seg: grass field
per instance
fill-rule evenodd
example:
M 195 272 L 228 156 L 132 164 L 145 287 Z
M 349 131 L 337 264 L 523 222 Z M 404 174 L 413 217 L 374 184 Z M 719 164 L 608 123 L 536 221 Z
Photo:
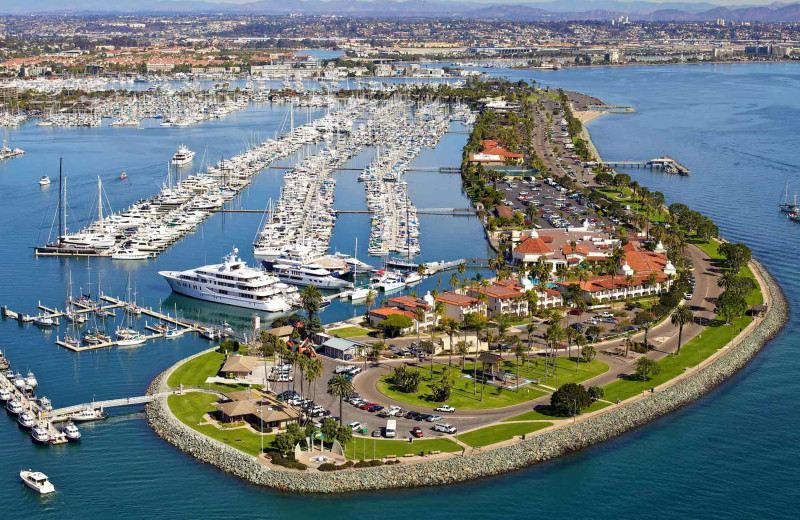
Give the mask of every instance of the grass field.
M 511 438 L 536 431 L 552 425 L 550 422 L 531 422 L 529 423 L 519 423 L 505 424 L 490 426 L 469 432 L 458 436 L 460 441 L 473 447 L 482 446 L 486 446 L 511 439 Z
M 550 414 L 546 408 L 539 410 L 532 410 L 519 415 L 504 419 L 503 422 L 505 422 L 539 420 L 557 420 L 568 419 L 566 417 Z M 593 412 L 604 408 L 611 405 L 610 403 L 599 401 L 597 401 L 582 411 L 582 414 Z
M 521 403 L 547 394 L 543 391 L 535 388 L 524 387 L 518 391 L 506 389 L 499 391 L 499 387 L 486 385 L 484 389 L 484 400 L 480 400 L 481 385 L 477 384 L 477 393 L 473 393 L 474 384 L 472 378 L 466 377 L 472 374 L 470 368 L 474 365 L 466 364 L 467 369 L 462 373 L 460 367 L 454 364 L 452 374 L 455 379 L 455 386 L 451 393 L 451 397 L 446 403 L 460 409 L 483 409 L 503 407 Z M 416 394 L 409 394 L 396 389 L 388 380 L 389 376 L 379 379 L 377 386 L 378 390 L 388 397 L 407 404 L 422 407 L 433 408 L 445 403 L 434 402 L 431 397 L 430 384 L 430 369 L 427 365 L 409 369 L 421 371 L 423 379 Z M 440 379 L 448 365 L 434 364 L 434 379 Z
M 439 438 L 433 439 L 414 439 L 412 445 L 403 440 L 391 440 L 372 438 L 355 437 L 353 441 L 346 446 L 344 452 L 346 457 L 352 460 L 382 458 L 391 455 L 401 456 L 405 454 L 418 454 L 423 451 L 459 452 L 463 449 L 456 443 L 448 439 Z
M 168 404 L 174 415 L 186 425 L 207 436 L 213 438 L 249 454 L 256 456 L 260 453 L 262 440 L 260 436 L 244 428 L 235 428 L 221 430 L 211 425 L 198 426 L 204 414 L 212 412 L 216 409 L 211 405 L 218 400 L 214 395 L 196 392 L 182 395 L 172 395 L 168 397 Z M 266 451 L 271 445 L 274 435 L 269 434 L 264 436 L 263 442 Z
M 216 375 L 224 362 L 225 356 L 221 353 L 214 351 L 202 355 L 185 363 L 176 369 L 170 376 L 167 381 L 167 385 L 173 388 L 178 388 L 181 384 L 188 388 L 202 388 L 226 392 L 244 389 L 244 385 L 205 384 L 207 377 Z
M 368 336 L 371 330 L 360 327 L 353 326 L 349 326 L 332 330 L 328 332 L 333 335 L 345 339 L 360 336 Z

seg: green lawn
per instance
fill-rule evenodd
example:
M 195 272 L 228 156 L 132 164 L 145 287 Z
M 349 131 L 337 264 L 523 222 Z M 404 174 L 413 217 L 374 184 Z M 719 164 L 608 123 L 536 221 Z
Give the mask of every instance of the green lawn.
M 503 422 L 523 421 L 540 420 L 556 420 L 565 419 L 568 417 L 559 416 L 550 414 L 547 408 L 542 408 L 539 410 L 532 410 L 519 415 L 504 419 Z M 596 401 L 586 409 L 582 411 L 582 414 L 593 412 L 604 408 L 611 405 L 609 403 L 600 401 Z
M 360 336 L 368 336 L 371 330 L 364 328 L 352 326 L 340 328 L 331 330 L 328 332 L 333 335 L 345 339 Z
M 453 375 L 456 380 L 450 399 L 446 403 L 460 409 L 484 409 L 504 407 L 534 399 L 547 394 L 542 390 L 534 388 L 524 387 L 518 392 L 485 384 L 483 401 L 480 400 L 481 385 L 477 384 L 477 394 L 473 393 L 473 380 L 465 376 L 473 374 L 470 370 L 473 364 L 466 364 L 467 370 L 462 374 L 459 366 L 454 363 L 453 368 Z M 396 389 L 388 380 L 388 375 L 379 380 L 377 386 L 378 390 L 385 395 L 400 402 L 419 407 L 433 408 L 445 403 L 438 403 L 431 400 L 430 384 L 429 378 L 430 370 L 429 366 L 422 366 L 416 369 L 424 375 L 418 392 L 414 394 L 409 394 Z M 439 379 L 448 365 L 434 364 L 434 379 Z
M 511 438 L 536 431 L 551 426 L 551 422 L 536 422 L 534 423 L 524 423 L 504 424 L 491 426 L 472 431 L 459 436 L 459 441 L 473 447 L 482 446 L 486 446 L 511 439 Z
M 193 388 L 202 388 L 226 392 L 244 389 L 244 385 L 205 384 L 207 377 L 216 376 L 224 361 L 225 357 L 221 352 L 214 351 L 202 355 L 185 363 L 176 369 L 170 376 L 167 381 L 168 387 L 177 388 L 182 383 L 184 387 Z
M 544 362 L 541 358 L 536 365 L 532 359 L 528 363 L 521 359 L 519 376 L 531 379 L 539 379 L 541 384 L 556 388 L 567 383 L 580 383 L 604 373 L 609 369 L 608 364 L 596 359 L 589 363 L 579 362 L 577 366 L 577 373 L 575 360 L 564 357 L 557 357 L 555 374 L 550 372 L 545 382 Z M 512 374 L 516 375 L 516 358 L 511 357 L 503 362 L 503 369 Z M 573 348 L 573 352 L 577 352 L 577 348 Z M 466 365 L 470 367 L 474 365 Z
M 422 451 L 458 452 L 462 450 L 461 446 L 451 440 L 443 438 L 429 439 L 414 439 L 412 445 L 403 440 L 391 440 L 372 438 L 355 437 L 353 441 L 345 447 L 345 454 L 349 459 L 354 460 L 381 458 L 391 455 L 401 456 L 405 454 L 418 454 Z
M 261 449 L 262 440 L 260 436 L 244 428 L 230 429 L 221 430 L 213 426 L 208 425 L 198 426 L 204 414 L 216 410 L 211 404 L 217 401 L 217 397 L 209 394 L 194 392 L 182 395 L 172 395 L 168 397 L 168 405 L 177 418 L 190 427 L 207 436 L 218 440 L 251 455 L 257 456 Z M 266 451 L 271 445 L 274 435 L 269 434 L 264 436 L 263 443 Z

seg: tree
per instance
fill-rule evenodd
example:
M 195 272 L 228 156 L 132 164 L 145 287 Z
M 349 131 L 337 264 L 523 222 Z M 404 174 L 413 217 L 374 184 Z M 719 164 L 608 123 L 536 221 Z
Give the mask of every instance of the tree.
M 551 408 L 554 413 L 564 416 L 574 416 L 580 413 L 582 409 L 586 408 L 592 404 L 592 399 L 588 391 L 582 386 L 576 383 L 567 383 L 563 385 L 551 395 Z
M 369 289 L 365 298 L 364 302 L 367 320 L 369 316 L 370 307 L 371 308 L 375 301 L 376 295 L 375 290 Z
M 655 320 L 655 316 L 650 312 L 645 310 L 636 314 L 633 321 L 633 324 L 641 327 L 644 331 L 644 344 L 646 349 L 649 349 L 648 340 L 648 335 L 649 331 L 653 324 Z
M 322 360 L 318 358 L 315 358 L 310 360 L 305 372 L 305 377 L 311 386 L 313 383 L 312 400 L 315 400 L 316 392 L 316 381 L 322 374 L 324 367 Z
M 725 257 L 727 266 L 733 272 L 738 273 L 742 267 L 751 259 L 751 250 L 745 244 L 737 243 L 735 244 L 726 242 L 719 245 L 719 253 Z
M 339 425 L 334 419 L 330 418 L 325 418 L 321 424 L 321 431 L 325 441 L 332 442 L 336 437 L 338 431 Z
M 588 392 L 592 400 L 592 401 L 596 401 L 604 396 L 604 390 L 601 386 L 593 385 L 588 388 Z
M 315 285 L 309 285 L 300 292 L 301 305 L 308 315 L 309 322 L 313 322 L 317 312 L 319 312 L 322 299 L 322 293 Z
M 336 436 L 336 440 L 338 440 L 340 444 L 344 446 L 350 443 L 353 439 L 353 432 L 351 428 L 347 426 L 340 426 L 337 431 Z
M 409 317 L 398 314 L 394 314 L 389 316 L 378 324 L 383 331 L 386 337 L 393 337 L 399 334 L 401 331 L 412 327 L 413 322 Z
M 461 361 L 461 368 L 463 371 L 465 364 L 465 359 L 466 355 L 469 351 L 469 347 L 471 343 L 465 340 L 461 340 L 456 344 L 457 352 L 460 357 Z
M 680 305 L 671 313 L 671 324 L 679 327 L 678 341 L 678 345 L 676 353 L 678 356 L 680 353 L 682 338 L 682 334 L 684 326 L 693 322 L 694 316 L 690 308 L 685 305 Z
M 516 391 L 519 392 L 520 386 L 519 374 L 520 368 L 520 358 L 525 356 L 527 350 L 518 339 L 512 350 L 512 351 L 516 358 L 516 376 L 517 382 Z
M 660 365 L 655 361 L 644 356 L 637 360 L 636 365 L 636 373 L 644 383 L 650 376 L 658 375 L 661 371 Z
M 587 345 L 581 348 L 581 356 L 585 362 L 591 362 L 597 354 L 596 348 L 591 345 Z
M 343 374 L 336 374 L 328 383 L 327 392 L 339 398 L 340 416 L 339 414 L 340 423 L 344 424 L 344 419 L 342 414 L 343 404 L 343 399 L 354 392 L 353 386 L 350 380 Z
M 450 399 L 452 387 L 452 381 L 443 372 L 441 379 L 434 381 L 431 385 L 432 399 L 436 402 L 444 402 Z
M 718 313 L 724 320 L 726 324 L 730 324 L 733 318 L 740 316 L 746 313 L 748 307 L 746 302 L 744 296 L 729 289 L 720 294 L 717 300 L 717 309 Z

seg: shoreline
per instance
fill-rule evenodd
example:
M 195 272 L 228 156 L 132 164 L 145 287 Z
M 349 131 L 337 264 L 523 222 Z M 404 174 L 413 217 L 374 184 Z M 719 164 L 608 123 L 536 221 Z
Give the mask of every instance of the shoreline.
M 751 264 L 765 298 L 768 309 L 764 317 L 756 319 L 730 343 L 705 360 L 695 370 L 689 370 L 659 387 L 652 393 L 634 396 L 621 403 L 529 435 L 524 441 L 515 439 L 466 455 L 388 466 L 330 472 L 281 470 L 270 468 L 254 457 L 200 433 L 178 420 L 169 409 L 166 397 L 160 397 L 145 407 L 148 423 L 158 436 L 193 457 L 254 484 L 290 492 L 329 494 L 384 489 L 431 486 L 455 483 L 517 470 L 599 443 L 636 428 L 700 398 L 732 376 L 763 348 L 765 344 L 781 330 L 788 319 L 788 303 L 778 283 L 756 259 Z M 155 378 L 148 389 L 148 395 L 166 390 L 166 380 L 178 366 L 208 351 L 206 350 L 178 362 Z

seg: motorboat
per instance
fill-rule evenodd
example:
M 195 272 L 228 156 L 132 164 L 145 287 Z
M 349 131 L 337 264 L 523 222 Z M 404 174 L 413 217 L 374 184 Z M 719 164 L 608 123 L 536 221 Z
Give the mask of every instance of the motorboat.
M 24 380 L 26 385 L 33 387 L 31 388 L 35 388 L 38 386 L 38 382 L 35 377 L 35 376 L 32 371 L 29 371 L 26 376 Z
M 20 390 L 24 389 L 26 383 L 25 382 L 25 378 L 19 373 L 17 373 L 14 377 L 12 381 L 15 387 Z
M 44 396 L 36 400 L 41 411 L 45 412 L 49 412 L 53 411 L 53 407 L 51 402 L 49 398 L 48 398 Z
M 158 273 L 166 279 L 174 292 L 201 300 L 274 313 L 285 312 L 299 305 L 299 294 L 296 287 L 282 283 L 279 278 L 260 269 L 250 267 L 237 256 L 239 250 L 234 248 L 231 254 L 224 257 L 222 263 L 208 265 L 183 271 L 162 271 Z
M 78 442 L 81 438 L 81 434 L 79 430 L 75 424 L 70 420 L 61 430 L 62 432 L 69 441 Z
M 13 400 L 8 401 L 6 405 L 6 411 L 12 415 L 18 415 L 22 413 L 24 409 L 21 403 L 15 399 L 11 399 Z
M 34 442 L 40 444 L 48 444 L 50 441 L 50 436 L 47 428 L 45 423 L 38 423 L 33 426 L 31 433 L 31 436 Z
M 167 339 L 175 339 L 183 336 L 186 330 L 176 325 L 176 326 L 169 329 L 163 336 Z
M 344 288 L 348 289 L 353 287 L 352 283 L 334 276 L 326 269 L 310 265 L 273 264 L 272 270 L 278 277 L 283 282 L 295 285 L 306 286 L 313 285 L 321 289 L 339 289 Z
M 36 417 L 29 411 L 23 411 L 18 417 L 18 424 L 22 427 L 27 429 L 31 429 L 35 424 Z
M 5 388 L 0 388 L 0 401 L 7 402 L 12 399 L 12 394 L 9 389 Z
M 120 175 L 119 178 L 121 180 L 123 180 L 127 179 L 127 175 L 126 172 L 123 171 Z
M 47 494 L 55 492 L 55 488 L 46 475 L 40 472 L 35 472 L 29 469 L 29 470 L 20 471 L 20 477 L 24 484 L 31 489 L 41 494 Z
M 40 186 L 45 187 L 50 185 L 51 181 L 48 176 L 45 175 L 40 178 L 38 182 Z
M 193 159 L 196 153 L 188 148 L 183 144 L 179 146 L 177 152 L 173 156 L 172 161 L 172 165 L 181 166 L 190 163 Z
M 133 248 L 125 248 L 111 254 L 111 258 L 117 260 L 146 260 L 151 256 L 150 253 Z
M 40 327 L 51 327 L 56 324 L 56 320 L 49 316 L 40 314 L 35 317 L 33 321 L 34 324 Z
M 109 416 L 101 410 L 95 409 L 91 406 L 87 405 L 82 408 L 79 412 L 72 414 L 68 417 L 70 421 L 75 422 L 86 422 L 106 419 Z

